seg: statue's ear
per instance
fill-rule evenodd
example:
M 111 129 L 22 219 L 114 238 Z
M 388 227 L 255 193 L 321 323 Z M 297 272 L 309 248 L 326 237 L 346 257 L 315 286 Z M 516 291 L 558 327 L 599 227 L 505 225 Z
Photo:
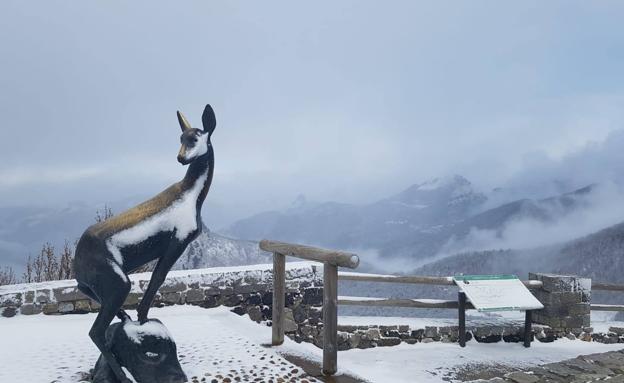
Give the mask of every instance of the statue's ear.
M 212 134 L 215 129 L 216 125 L 216 118 L 214 112 L 212 108 L 209 104 L 207 104 L 202 115 L 202 121 L 204 132 L 209 134 L 210 135 Z
M 185 130 L 191 129 L 191 126 L 187 119 L 184 116 L 180 111 L 177 111 L 177 116 L 182 132 L 187 131 Z

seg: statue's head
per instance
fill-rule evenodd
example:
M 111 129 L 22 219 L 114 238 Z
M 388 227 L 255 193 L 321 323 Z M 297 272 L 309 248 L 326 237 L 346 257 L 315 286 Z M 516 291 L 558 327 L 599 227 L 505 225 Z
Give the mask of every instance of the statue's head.
M 122 366 L 129 371 L 138 383 L 179 383 L 186 382 L 187 378 L 180 365 L 177 355 L 176 345 L 165 326 L 158 319 L 151 319 L 147 322 L 142 324 L 128 320 L 121 323 L 116 323 L 109 327 L 107 336 L 112 344 L 112 350 Z
M 188 121 L 181 112 L 177 112 L 178 119 L 182 132 L 180 140 L 182 145 L 177 158 L 181 164 L 186 165 L 192 162 L 212 150 L 210 138 L 216 126 L 216 120 L 214 112 L 210 105 L 206 105 L 202 117 L 203 130 L 192 128 Z

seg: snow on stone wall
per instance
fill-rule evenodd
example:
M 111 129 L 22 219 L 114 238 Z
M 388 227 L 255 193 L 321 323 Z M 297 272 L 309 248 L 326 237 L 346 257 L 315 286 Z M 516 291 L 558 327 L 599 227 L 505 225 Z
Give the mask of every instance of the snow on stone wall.
M 179 304 L 193 304 L 206 307 L 214 307 L 220 305 L 234 306 L 246 299 L 253 293 L 265 293 L 272 290 L 272 264 L 249 266 L 170 271 L 154 301 L 155 306 Z M 81 313 L 97 311 L 100 305 L 85 296 L 77 289 L 75 279 L 48 282 L 0 286 L 0 314 L 5 317 L 11 317 L 16 315 Z M 314 262 L 294 262 L 286 264 L 286 278 L 288 292 L 311 286 L 322 286 L 322 265 Z M 136 308 L 149 283 L 151 273 L 139 273 L 130 275 L 132 287 L 123 308 Z

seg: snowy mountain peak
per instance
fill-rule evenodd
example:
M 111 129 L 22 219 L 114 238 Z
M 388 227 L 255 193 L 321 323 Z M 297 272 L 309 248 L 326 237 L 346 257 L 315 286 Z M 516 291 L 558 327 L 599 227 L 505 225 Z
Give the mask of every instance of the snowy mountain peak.
M 423 191 L 427 191 L 450 188 L 455 189 L 468 187 L 472 187 L 471 183 L 467 179 L 462 176 L 458 175 L 454 175 L 452 176 L 448 176 L 435 178 L 427 181 L 423 183 L 416 185 L 417 190 Z
M 447 206 L 454 206 L 466 203 L 480 203 L 485 201 L 486 197 L 481 193 L 475 190 L 470 182 L 464 177 L 457 175 L 436 178 L 422 183 L 413 185 L 407 189 L 391 198 L 392 200 L 407 204 L 413 204 Z

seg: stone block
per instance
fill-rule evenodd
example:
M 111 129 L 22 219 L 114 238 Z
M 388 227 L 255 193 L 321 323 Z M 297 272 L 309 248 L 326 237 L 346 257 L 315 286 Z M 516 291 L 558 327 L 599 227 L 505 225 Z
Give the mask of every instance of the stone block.
M 20 313 L 23 315 L 31 315 L 38 314 L 42 312 L 42 306 L 37 304 L 27 303 L 29 304 L 23 304 L 20 308 Z
M 44 304 L 42 309 L 43 313 L 47 315 L 51 315 L 58 314 L 59 312 L 59 305 L 56 303 L 46 303 L 48 304 Z
M 372 340 L 376 340 L 380 339 L 381 335 L 379 329 L 375 328 L 371 328 L 367 330 L 365 334 L 368 339 Z
M 79 300 L 74 303 L 74 312 L 77 313 L 89 313 L 91 310 L 90 303 L 91 302 L 87 299 L 83 300 Z
M 400 338 L 390 337 L 383 337 L 376 341 L 378 346 L 383 347 L 395 346 L 400 344 L 401 343 L 401 339 Z
M 29 291 L 25 293 L 24 298 L 24 303 L 32 303 L 34 302 L 34 298 L 35 292 L 33 291 Z
M 247 313 L 248 313 L 251 320 L 255 322 L 261 322 L 263 318 L 261 310 L 259 306 L 252 306 L 248 308 Z
M 57 288 L 53 289 L 53 293 L 54 297 L 57 302 L 70 302 L 85 299 L 89 299 L 83 293 L 79 291 L 77 287 L 67 287 L 63 288 Z
M 181 292 L 187 290 L 187 286 L 185 283 L 181 282 L 171 282 L 173 283 L 164 284 L 164 285 L 160 287 L 159 291 L 161 294 Z
M 216 296 L 211 295 L 205 297 L 204 301 L 199 303 L 199 306 L 205 308 L 213 308 L 219 306 L 219 302 Z
M 575 303 L 577 304 L 573 304 L 568 307 L 568 312 L 570 316 L 581 315 L 589 315 L 591 312 L 591 308 L 590 304 L 586 303 Z
M 142 293 L 132 292 L 130 292 L 127 296 L 123 305 L 125 309 L 126 308 L 136 308 L 138 305 L 143 295 Z
M 170 293 L 166 293 L 162 294 L 162 301 L 166 304 L 172 305 L 181 303 L 181 297 L 182 299 L 181 293 L 177 292 L 168 292 Z
M 609 327 L 609 332 L 615 333 L 616 334 L 620 336 L 624 336 L 624 328 L 622 327 Z
M 541 303 L 545 306 L 544 309 L 534 311 L 533 322 L 550 326 L 555 330 L 568 332 L 572 329 L 579 329 L 585 326 L 589 326 L 590 314 L 591 279 L 586 278 L 549 274 L 530 273 L 529 278 L 542 281 L 543 285 L 541 289 L 532 292 Z
M 70 313 L 74 311 L 74 304 L 71 302 L 59 302 L 58 305 L 58 312 L 63 314 L 68 313 Z
M 243 296 L 239 294 L 232 294 L 223 297 L 223 303 L 225 306 L 232 307 L 240 304 L 243 300 Z
M 260 305 L 263 303 L 262 294 L 261 294 L 257 292 L 252 292 L 246 299 L 246 303 L 252 305 Z
M 1 309 L 1 314 L 3 317 L 8 318 L 14 317 L 17 313 L 17 308 L 14 306 L 9 306 Z
M 347 333 L 342 332 L 338 332 L 337 335 L 337 350 L 340 351 L 345 351 L 350 349 L 351 347 L 350 339 L 351 335 Z
M 189 303 L 195 303 L 204 301 L 205 297 L 204 291 L 201 289 L 191 289 L 187 291 L 186 292 L 186 302 Z
M 93 300 L 90 300 L 90 306 L 92 311 L 95 312 L 99 311 L 101 307 L 101 305 L 97 302 Z
M 437 327 L 430 326 L 426 326 L 424 330 L 424 335 L 422 335 L 426 338 L 435 338 L 439 336 Z
M 323 292 L 322 288 L 308 288 L 303 290 L 303 304 L 314 306 L 322 306 L 323 300 Z
M 298 305 L 293 308 L 293 318 L 296 323 L 301 324 L 299 323 L 304 323 L 308 318 L 309 317 L 308 312 L 309 311 L 307 307 L 303 305 Z
M 350 347 L 351 348 L 358 348 L 359 345 L 361 340 L 361 335 L 356 333 L 357 334 L 352 334 L 349 339 Z
M 297 325 L 292 318 L 285 317 L 284 320 L 284 332 L 287 333 L 293 333 L 297 331 L 298 330 L 298 326 Z
M 16 306 L 16 307 L 21 305 L 23 301 L 23 297 L 22 293 L 13 293 L 11 294 L 5 294 L 1 296 L 2 300 L 1 299 L 0 307 L 9 307 Z
M 423 338 L 424 334 L 425 331 L 422 329 L 417 329 L 419 330 L 415 330 L 411 331 L 411 335 L 410 333 L 411 338 L 415 339 L 420 340 Z
M 50 302 L 51 302 L 51 290 L 47 289 L 42 289 L 44 290 L 39 290 L 35 291 L 35 303 L 40 303 L 44 304 Z

